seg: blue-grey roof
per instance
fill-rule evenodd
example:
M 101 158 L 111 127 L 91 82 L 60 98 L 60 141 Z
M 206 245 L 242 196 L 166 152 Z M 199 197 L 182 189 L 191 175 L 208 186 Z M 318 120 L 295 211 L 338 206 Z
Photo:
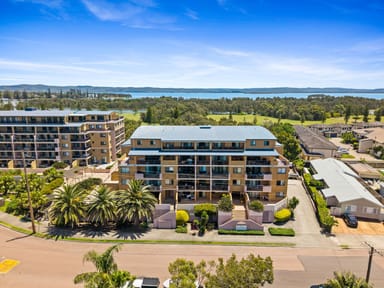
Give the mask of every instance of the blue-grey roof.
M 141 126 L 135 130 L 130 139 L 160 139 L 163 141 L 244 141 L 248 139 L 276 140 L 276 138 L 270 131 L 263 127 L 259 126 Z
M 312 160 L 311 164 L 318 174 L 313 175 L 316 180 L 324 180 L 329 188 L 323 189 L 321 190 L 326 198 L 334 196 L 341 203 L 354 200 L 364 199 L 378 206 L 383 207 L 383 206 L 358 180 L 359 176 L 354 171 L 341 161 L 332 158 Z
M 221 152 L 217 151 L 209 151 L 211 152 L 206 151 L 202 152 L 194 151 L 170 151 L 148 150 L 131 150 L 128 155 L 131 156 L 139 156 L 143 155 L 148 156 L 165 156 L 170 155 L 168 156 L 175 155 L 186 156 L 190 155 L 203 156 L 267 156 L 279 156 L 279 153 L 275 149 L 271 150 L 247 150 L 238 152 L 236 151 L 225 151 Z
M 68 115 L 106 115 L 110 114 L 113 111 L 98 111 L 80 110 L 76 111 L 70 110 L 34 110 L 30 111 L 20 110 L 8 110 L 6 111 L 0 111 L 0 116 L 15 117 L 26 117 L 30 116 L 41 117 L 41 116 L 52 117 L 56 116 L 57 117 L 64 117 Z

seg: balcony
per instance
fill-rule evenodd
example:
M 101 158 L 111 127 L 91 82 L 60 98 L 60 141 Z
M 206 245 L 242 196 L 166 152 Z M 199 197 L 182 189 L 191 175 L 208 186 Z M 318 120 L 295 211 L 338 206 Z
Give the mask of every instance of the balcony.
M 247 160 L 247 165 L 252 165 L 263 166 L 267 166 L 271 165 L 271 161 L 265 160 Z
M 228 191 L 229 187 L 228 184 L 212 184 L 212 191 Z
M 195 174 L 193 173 L 178 173 L 178 178 L 181 179 L 191 179 L 195 178 Z
M 264 180 L 271 181 L 272 179 L 272 174 L 253 174 L 247 173 L 246 177 L 246 181 L 247 179 L 251 179 Z
M 253 191 L 262 192 L 263 190 L 263 186 L 261 185 L 246 185 L 246 191 Z

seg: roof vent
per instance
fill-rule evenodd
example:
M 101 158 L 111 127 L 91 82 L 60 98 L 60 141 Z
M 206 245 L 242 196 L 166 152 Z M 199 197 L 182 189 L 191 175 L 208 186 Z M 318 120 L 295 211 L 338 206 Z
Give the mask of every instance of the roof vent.
M 200 126 L 200 129 L 211 129 L 211 126 Z

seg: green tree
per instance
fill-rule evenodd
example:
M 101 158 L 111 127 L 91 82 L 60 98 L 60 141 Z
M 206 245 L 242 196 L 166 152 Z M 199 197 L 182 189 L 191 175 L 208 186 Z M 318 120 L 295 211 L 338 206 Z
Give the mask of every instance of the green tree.
M 112 254 L 121 250 L 121 244 L 117 244 L 108 248 L 104 253 L 100 254 L 93 250 L 88 252 L 84 255 L 83 262 L 90 262 L 95 265 L 96 271 L 94 272 L 87 272 L 76 275 L 74 279 L 74 284 L 84 283 L 86 288 L 119 288 L 123 286 L 128 281 L 132 282 L 134 278 L 128 271 L 119 270 Z M 128 287 L 132 287 L 131 285 Z
M 360 278 L 358 277 L 354 274 L 350 272 L 334 272 L 334 278 L 330 279 L 325 283 L 324 287 L 329 288 L 372 288 L 373 286 L 366 282 L 364 278 Z
M 272 284 L 274 279 L 273 274 L 273 268 L 272 259 L 269 257 L 264 258 L 250 254 L 246 258 L 242 258 L 239 262 L 234 254 L 225 262 L 222 258 L 218 258 L 218 263 L 213 263 L 212 267 L 213 273 L 209 273 L 205 282 L 205 288 L 240 288 L 244 287 L 255 288 L 264 286 L 267 283 Z
M 5 195 L 6 195 L 15 188 L 16 184 L 14 177 L 10 175 L 2 175 L 4 176 L 0 176 L 0 194 Z
M 365 105 L 363 113 L 363 122 L 368 122 L 369 120 L 369 110 L 367 105 Z
M 152 211 L 157 203 L 157 200 L 153 194 L 149 190 L 149 185 L 144 186 L 143 181 L 141 180 L 133 179 L 128 183 L 128 187 L 126 190 L 118 191 L 116 195 L 117 201 L 117 214 L 118 218 L 121 222 L 125 222 L 129 221 L 134 223 L 135 225 L 139 225 L 140 221 L 144 219 L 151 219 L 152 215 Z
M 263 212 L 264 210 L 264 206 L 262 202 L 258 200 L 254 200 L 250 202 L 249 207 L 252 210 L 258 212 Z
M 90 222 L 97 225 L 104 226 L 108 224 L 108 222 L 114 221 L 116 218 L 116 205 L 115 201 L 114 192 L 110 191 L 106 186 L 102 185 L 88 195 L 85 201 L 87 205 L 87 212 L 88 218 Z
M 51 205 L 49 209 L 49 215 L 51 223 L 58 226 L 67 226 L 76 227 L 85 216 L 86 208 L 84 204 L 84 200 L 86 196 L 86 190 L 81 189 L 80 185 L 74 184 L 76 185 L 65 185 L 61 188 L 56 189 L 53 193 L 53 197 Z
M 223 194 L 221 197 L 221 198 L 218 203 L 218 210 L 226 212 L 231 212 L 233 208 L 233 205 L 229 194 Z
M 197 270 L 193 261 L 188 260 L 179 258 L 172 262 L 168 265 L 168 270 L 171 276 L 170 288 L 196 288 L 195 282 L 197 278 Z
M 45 170 L 43 173 L 46 182 L 51 182 L 59 178 L 63 178 L 63 171 L 59 171 L 55 169 L 57 168 L 52 167 L 50 168 Z
M 350 118 L 352 113 L 351 110 L 351 106 L 347 106 L 345 110 L 344 118 L 345 124 L 347 124 Z
M 375 121 L 380 122 L 381 120 L 381 109 L 376 109 L 375 112 Z
M 290 209 L 290 210 L 292 214 L 291 213 L 292 217 L 291 215 L 292 219 L 294 216 L 294 211 L 297 206 L 299 203 L 299 199 L 294 196 L 288 200 L 288 209 Z

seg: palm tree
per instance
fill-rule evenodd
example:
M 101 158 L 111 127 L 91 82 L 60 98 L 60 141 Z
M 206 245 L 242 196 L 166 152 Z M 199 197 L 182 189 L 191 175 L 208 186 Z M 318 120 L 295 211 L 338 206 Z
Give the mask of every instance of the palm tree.
M 142 180 L 132 179 L 128 184 L 128 189 L 117 192 L 117 214 L 119 219 L 123 222 L 129 221 L 134 222 L 135 225 L 139 225 L 140 221 L 145 218 L 149 220 L 152 216 L 152 212 L 157 202 L 157 200 L 153 194 L 149 190 L 149 185 L 144 185 Z
M 116 216 L 116 206 L 113 192 L 109 190 L 106 186 L 102 185 L 98 189 L 93 191 L 87 198 L 85 201 L 87 205 L 87 210 L 88 218 L 91 223 L 95 223 L 97 225 L 105 225 L 109 222 L 115 220 Z
M 63 226 L 71 226 L 72 228 L 78 226 L 79 222 L 84 218 L 86 210 L 84 203 L 84 199 L 86 195 L 86 191 L 82 189 L 76 184 L 74 185 L 65 185 L 61 188 L 56 189 L 53 194 L 53 198 L 52 203 L 49 209 L 49 216 L 51 221 L 54 225 Z
M 83 261 L 93 263 L 97 271 L 93 272 L 87 272 L 76 275 L 74 279 L 74 284 L 85 283 L 85 288 L 119 288 L 123 286 L 127 281 L 132 281 L 134 277 L 127 271 L 123 270 L 118 270 L 118 267 L 113 257 L 113 253 L 121 250 L 121 244 L 117 244 L 108 248 L 104 253 L 100 254 L 93 250 L 88 252 L 84 256 Z
M 372 288 L 373 286 L 367 283 L 365 279 L 361 278 L 358 278 L 357 276 L 350 272 L 334 272 L 334 278 L 328 280 L 324 287 L 329 288 L 342 288 L 346 287 L 351 288 Z

